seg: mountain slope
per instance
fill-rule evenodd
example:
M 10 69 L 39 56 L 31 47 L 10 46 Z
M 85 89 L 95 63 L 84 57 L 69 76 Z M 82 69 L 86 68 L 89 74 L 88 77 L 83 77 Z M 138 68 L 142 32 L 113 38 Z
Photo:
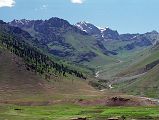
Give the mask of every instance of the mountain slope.
M 76 70 L 65 66 L 61 63 L 54 62 L 52 58 L 50 58 L 35 47 L 28 43 L 28 39 L 34 40 L 28 33 L 18 28 L 9 26 L 1 20 L 0 23 L 0 103 L 20 103 L 29 105 L 32 104 L 44 104 L 51 100 L 56 100 L 59 98 L 65 98 L 69 94 L 71 98 L 72 96 L 76 97 L 94 95 L 98 95 L 98 92 L 91 87 L 85 79 L 81 79 L 82 73 Z M 68 72 L 63 72 L 66 70 Z M 36 103 L 33 102 L 36 101 Z
M 38 105 L 42 105 L 47 104 L 48 101 L 55 101 L 59 99 L 62 99 L 69 98 L 68 95 L 70 95 L 70 99 L 72 97 L 76 98 L 84 96 L 89 96 L 93 95 L 95 96 L 100 94 L 94 89 L 90 86 L 88 85 L 87 81 L 84 81 L 80 79 L 73 77 L 52 76 L 51 78 L 46 80 L 34 72 L 30 71 L 27 70 L 25 66 L 25 61 L 21 58 L 9 52 L 5 49 L 0 49 L 0 103 L 14 103 L 26 105 L 30 105 L 33 104 Z
M 0 36 L 1 41 L 0 41 L 2 46 L 4 46 L 13 53 L 21 57 L 25 60 L 27 69 L 30 70 L 30 69 L 40 74 L 44 74 L 46 76 L 50 76 L 53 74 L 61 74 L 64 76 L 67 74 L 76 75 L 74 76 L 85 78 L 81 73 L 77 71 L 65 66 L 61 63 L 62 64 L 53 61 L 53 59 L 42 52 L 37 48 L 33 46 L 30 42 L 35 40 L 28 34 L 28 33 L 16 27 L 12 27 L 7 24 L 3 23 L 5 24 L 1 24 L 0 29 L 1 29 Z
M 115 83 L 117 89 L 127 93 L 132 94 L 144 96 L 156 98 L 159 98 L 159 88 L 158 90 L 159 82 L 159 73 L 158 75 L 159 69 L 159 49 L 158 44 L 151 49 L 142 56 L 140 56 L 144 58 L 142 59 L 138 62 L 132 66 L 131 66 L 126 70 L 122 72 L 121 71 L 120 77 L 125 76 L 130 76 L 127 78 L 131 78 L 133 79 L 125 80 L 123 82 Z M 133 76 L 139 76 L 135 78 Z

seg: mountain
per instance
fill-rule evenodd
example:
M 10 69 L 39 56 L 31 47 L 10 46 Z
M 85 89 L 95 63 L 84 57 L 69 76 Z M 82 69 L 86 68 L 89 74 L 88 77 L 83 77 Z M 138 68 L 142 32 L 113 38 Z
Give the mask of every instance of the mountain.
M 110 54 L 116 55 L 118 51 L 123 50 L 132 50 L 139 47 L 147 47 L 153 45 L 151 44 L 155 44 L 158 39 L 158 33 L 155 31 L 150 32 L 143 34 L 120 34 L 116 31 L 109 28 L 100 28 L 90 23 L 86 22 L 79 22 L 74 26 L 70 24 L 65 20 L 57 18 L 51 18 L 51 19 L 43 21 L 44 20 L 24 20 L 26 19 L 18 20 L 13 20 L 12 22 L 8 23 L 13 26 L 19 27 L 28 32 L 34 37 L 37 38 L 40 43 L 40 44 L 45 45 L 45 46 L 49 52 L 50 53 L 56 55 L 54 56 L 63 57 L 68 57 L 69 60 L 72 59 L 72 61 L 80 62 L 83 61 L 88 61 L 96 57 L 95 53 L 88 51 L 88 55 L 85 55 L 88 57 L 83 59 L 84 54 L 83 53 L 79 53 L 80 50 L 76 50 L 76 46 L 72 45 L 68 39 L 71 39 L 65 37 L 72 36 L 76 36 L 76 34 L 80 34 L 86 38 L 91 36 L 95 38 L 94 43 L 103 53 L 107 55 Z M 127 44 L 116 49 L 110 50 L 107 47 L 107 41 L 111 41 L 109 40 L 114 40 L 123 41 L 123 44 L 126 40 L 128 42 Z M 76 56 L 76 59 L 69 57 L 75 55 L 74 51 L 77 51 L 78 56 Z M 92 38 L 87 38 L 90 39 L 94 39 Z M 77 39 L 76 37 L 74 41 Z M 90 42 L 88 45 L 90 46 Z M 69 35 L 67 34 L 70 33 Z M 56 47 L 59 46 L 58 48 Z M 60 49 L 63 48 L 62 50 Z M 112 52 L 115 51 L 117 52 Z M 91 52 L 91 57 L 90 55 Z
M 95 38 L 100 38 L 102 41 L 102 39 L 105 40 L 113 39 L 114 40 L 118 40 L 119 38 L 119 33 L 117 31 L 111 30 L 111 29 L 107 27 L 108 28 L 101 28 L 97 27 L 94 25 L 90 23 L 86 22 L 77 22 L 79 23 L 75 24 L 75 26 L 82 30 L 83 31 L 84 31 L 90 35 L 95 36 L 97 37 Z
M 136 48 L 138 47 L 142 48 L 143 47 L 153 46 L 152 45 L 156 44 L 159 39 L 159 33 L 156 31 L 151 31 L 153 32 L 149 32 L 142 34 L 124 34 L 120 35 L 120 39 L 126 41 L 131 41 L 131 43 L 127 44 L 128 45 L 121 47 L 123 48 L 119 48 L 122 49 L 131 50 Z
M 119 33 L 117 31 L 113 30 L 109 29 L 111 28 L 107 28 L 101 31 L 102 35 L 105 40 L 109 39 L 114 40 L 119 40 Z
M 126 51 L 138 49 L 136 48 L 143 48 L 148 47 L 156 43 L 159 39 L 159 35 L 157 31 L 154 31 L 143 34 L 119 34 L 118 31 L 114 30 L 111 29 L 107 27 L 105 28 L 96 27 L 96 26 L 90 23 L 86 22 L 77 22 L 79 23 L 75 24 L 76 27 L 92 36 L 94 36 L 97 40 L 102 41 L 102 44 L 110 51 L 114 51 L 116 53 L 120 52 L 122 50 Z M 114 42 L 116 42 L 116 44 L 120 43 L 120 45 L 114 49 L 114 48 L 110 46 L 114 46 Z
M 59 58 L 60 58 L 76 63 L 87 63 L 96 59 L 102 59 L 106 61 L 112 61 L 109 59 L 113 59 L 108 55 L 116 55 L 116 53 L 112 51 L 110 51 L 105 47 L 100 39 L 96 39 L 95 37 L 90 35 L 87 32 L 80 29 L 73 25 L 71 25 L 68 21 L 58 18 L 54 17 L 47 20 L 24 20 L 26 19 L 18 20 L 14 20 L 8 24 L 12 26 L 18 27 L 29 33 L 35 40 L 33 42 L 37 45 L 38 43 L 38 47 L 42 49 L 46 49 L 44 51 Z M 96 28 L 90 28 L 94 26 L 89 25 L 90 29 L 86 31 L 88 31 L 93 32 L 90 34 L 95 34 L 95 32 L 99 32 L 100 34 L 100 30 L 96 29 L 98 31 L 91 31 L 91 29 L 95 29 Z
M 5 47 L 13 53 L 22 58 L 25 60 L 27 69 L 30 70 L 32 70 L 40 74 L 44 74 L 46 76 L 57 73 L 61 74 L 65 76 L 67 74 L 74 75 L 78 77 L 84 77 L 81 73 L 68 67 L 61 63 L 59 63 L 56 61 L 54 61 L 54 59 L 46 54 L 40 49 L 35 46 L 30 42 L 34 42 L 35 40 L 30 34 L 25 31 L 24 31 L 17 27 L 13 27 L 3 22 L 2 25 L 0 22 L 0 31 L 1 29 L 0 35 L 1 45 Z
M 124 49 L 129 50 L 135 49 L 135 47 L 145 47 L 153 45 L 152 44 L 152 42 L 148 39 L 145 37 L 139 37 L 141 38 L 137 38 L 136 40 L 133 40 L 135 41 L 131 43 L 126 45 L 125 47 L 124 45 Z
M 102 32 L 98 29 L 99 28 L 94 25 L 90 23 L 83 21 L 84 22 L 79 22 L 75 24 L 76 27 L 85 32 L 89 34 L 90 35 L 100 35 L 101 33 Z

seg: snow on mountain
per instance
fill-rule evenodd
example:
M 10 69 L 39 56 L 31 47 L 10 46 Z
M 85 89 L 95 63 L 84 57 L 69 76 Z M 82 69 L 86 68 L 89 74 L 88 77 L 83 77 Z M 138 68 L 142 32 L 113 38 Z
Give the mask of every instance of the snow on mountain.
M 119 35 L 117 31 L 111 30 L 110 28 L 106 27 L 104 28 L 98 27 L 88 22 L 84 22 L 86 21 L 82 22 L 78 22 L 77 24 L 74 25 L 83 31 L 87 32 L 89 35 L 97 36 L 97 38 L 100 38 L 106 40 L 112 39 L 117 40 L 119 39 Z
M 93 34 L 99 34 L 100 30 L 95 26 L 92 24 L 88 22 L 82 21 L 83 22 L 79 22 L 76 24 L 74 25 L 83 31 L 87 32 L 87 33 L 92 35 Z

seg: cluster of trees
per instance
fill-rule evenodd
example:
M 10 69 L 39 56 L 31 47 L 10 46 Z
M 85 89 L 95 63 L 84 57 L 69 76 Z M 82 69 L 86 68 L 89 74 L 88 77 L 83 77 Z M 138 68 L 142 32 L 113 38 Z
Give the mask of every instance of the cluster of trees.
M 21 57 L 25 60 L 26 64 L 28 70 L 31 70 L 30 69 L 41 74 L 44 74 L 47 79 L 53 74 L 57 74 L 65 76 L 68 74 L 75 75 L 77 77 L 85 79 L 87 78 L 80 72 L 76 70 L 70 69 L 70 68 L 65 66 L 62 64 L 56 63 L 49 57 L 43 53 L 38 50 L 37 48 L 33 47 L 28 43 L 24 40 L 22 39 L 25 39 L 21 37 L 19 38 L 16 36 L 8 34 L 1 34 L 0 37 L 0 41 L 3 46 L 4 46 L 13 53 Z

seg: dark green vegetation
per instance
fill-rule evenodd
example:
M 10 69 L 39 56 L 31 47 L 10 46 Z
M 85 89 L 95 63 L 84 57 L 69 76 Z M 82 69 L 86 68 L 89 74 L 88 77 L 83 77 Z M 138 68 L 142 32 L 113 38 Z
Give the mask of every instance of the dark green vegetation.
M 56 104 L 58 105 L 48 106 L 29 106 L 31 107 L 25 106 L 20 106 L 6 105 L 2 105 L 0 108 L 0 118 L 1 120 L 5 119 L 20 120 L 69 120 L 72 118 L 85 117 L 89 119 L 90 120 L 104 120 L 111 117 L 118 117 L 122 119 L 122 120 L 126 119 L 127 120 L 135 119 L 140 120 L 155 120 L 159 119 L 159 108 L 157 107 L 113 107 L 93 106 L 82 106 L 70 104 Z

